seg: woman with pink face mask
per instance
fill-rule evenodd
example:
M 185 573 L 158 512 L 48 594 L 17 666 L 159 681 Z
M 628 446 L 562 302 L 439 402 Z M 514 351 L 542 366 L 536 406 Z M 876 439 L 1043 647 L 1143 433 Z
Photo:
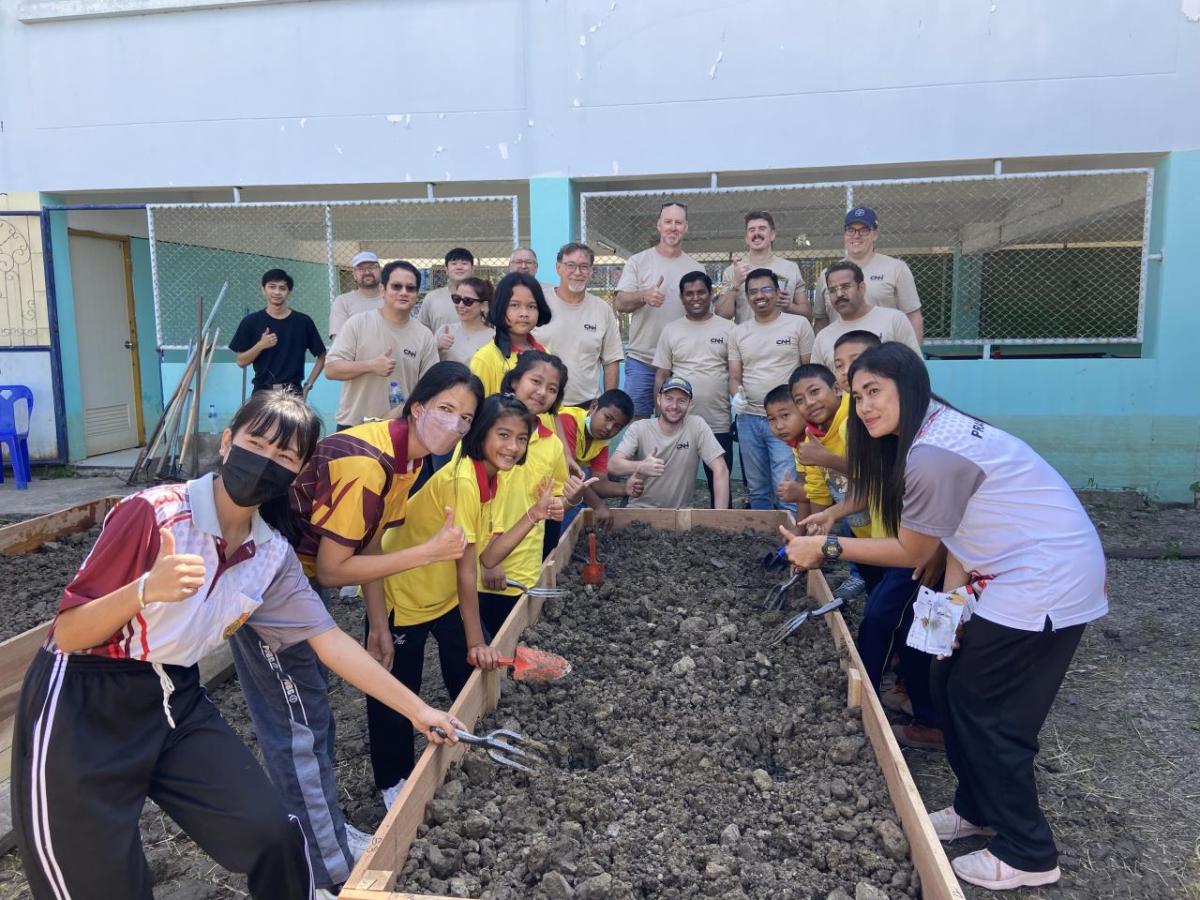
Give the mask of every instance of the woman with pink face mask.
M 394 650 L 383 593 L 384 577 L 438 562 L 460 559 L 465 549 L 464 532 L 450 521 L 420 545 L 384 553 L 380 542 L 386 530 L 404 522 L 409 492 L 428 454 L 449 454 L 467 432 L 483 399 L 481 382 L 461 363 L 439 362 L 426 371 L 393 419 L 366 422 L 322 439 L 291 486 L 282 530 L 294 548 L 315 589 L 361 585 L 366 607 L 368 653 L 389 670 Z M 368 836 L 345 823 L 338 801 L 333 765 L 334 735 L 326 675 L 313 652 L 302 644 L 275 654 L 249 626 L 236 633 L 231 642 L 238 673 L 257 732 L 268 774 L 284 796 L 287 807 L 299 813 L 320 887 L 340 885 L 369 841 Z

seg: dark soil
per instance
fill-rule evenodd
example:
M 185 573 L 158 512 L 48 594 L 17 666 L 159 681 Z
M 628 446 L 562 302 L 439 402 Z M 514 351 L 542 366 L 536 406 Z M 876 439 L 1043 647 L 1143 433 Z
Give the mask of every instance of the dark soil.
M 918 893 L 907 845 L 857 715 L 845 709 L 845 677 L 824 623 L 815 623 L 784 646 L 765 651 L 764 636 L 783 614 L 764 614 L 755 607 L 775 578 L 745 564 L 770 547 L 770 538 L 698 529 L 681 535 L 637 526 L 603 539 L 601 552 L 610 579 L 600 590 L 581 588 L 573 571 L 562 580 L 572 597 L 546 603 L 543 621 L 526 632 L 527 643 L 565 655 L 576 668 L 558 684 L 507 684 L 498 711 L 479 728 L 514 727 L 541 747 L 547 762 L 532 776 L 498 768 L 476 750 L 453 772 L 431 805 L 400 881 L 400 890 L 511 900 L 530 897 L 825 897 L 838 888 L 852 895 L 874 887 L 895 898 Z
M 66 536 L 45 544 L 38 550 L 18 556 L 0 556 L 0 582 L 8 589 L 0 600 L 0 640 L 5 640 L 47 621 L 55 614 L 64 588 L 73 577 L 97 538 L 100 530 L 98 526 L 88 531 Z

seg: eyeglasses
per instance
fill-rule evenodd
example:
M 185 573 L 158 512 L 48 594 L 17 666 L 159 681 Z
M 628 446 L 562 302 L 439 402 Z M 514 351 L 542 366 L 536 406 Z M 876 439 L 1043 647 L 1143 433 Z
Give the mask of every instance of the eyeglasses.
M 581 273 L 590 271 L 593 267 L 593 263 L 589 262 L 568 262 L 570 261 L 561 263 L 566 270 L 570 272 L 576 272 Z
M 457 294 L 451 294 L 451 300 L 454 305 L 465 305 L 469 306 L 478 303 L 484 302 L 479 298 L 468 297 Z
M 846 235 L 857 237 L 863 237 L 868 235 L 871 233 L 872 229 L 859 226 L 852 226 L 844 229 Z
M 412 293 L 414 294 L 418 292 L 418 285 L 398 284 L 390 284 L 386 287 L 388 291 L 399 293 Z
M 849 294 L 853 292 L 857 285 L 857 283 L 850 283 L 846 284 L 840 284 L 827 287 L 827 293 L 835 295 L 839 295 L 843 293 Z
M 767 286 L 759 288 L 754 288 L 747 291 L 747 297 L 768 296 L 776 293 L 776 288 L 773 286 Z

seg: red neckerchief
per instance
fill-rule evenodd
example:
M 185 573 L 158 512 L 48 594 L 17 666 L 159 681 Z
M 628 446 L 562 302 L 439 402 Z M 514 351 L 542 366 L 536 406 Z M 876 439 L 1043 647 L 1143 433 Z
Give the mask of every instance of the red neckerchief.
M 798 447 L 803 440 L 799 438 L 794 439 L 790 439 L 785 442 L 788 446 L 794 449 Z
M 473 460 L 480 500 L 481 504 L 487 503 L 495 496 L 496 486 L 496 477 L 489 478 L 483 461 L 477 460 Z
M 545 347 L 536 340 L 531 333 L 525 337 L 530 346 L 523 349 L 517 349 L 513 346 L 513 352 L 519 356 L 522 353 L 531 350 L 545 353 L 546 351 Z M 511 344 L 511 337 L 510 339 L 510 346 Z
M 537 419 L 537 433 L 539 438 L 546 438 L 554 434 L 554 430 L 545 425 L 542 421 L 540 415 Z
M 828 429 L 823 430 L 818 426 L 806 420 L 805 428 L 807 433 L 819 440 L 822 440 L 828 433 Z

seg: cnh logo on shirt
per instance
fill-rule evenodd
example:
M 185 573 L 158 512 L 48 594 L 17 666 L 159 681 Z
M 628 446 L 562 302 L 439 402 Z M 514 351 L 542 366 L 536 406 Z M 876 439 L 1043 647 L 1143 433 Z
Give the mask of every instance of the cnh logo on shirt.
M 710 339 L 710 343 L 715 344 L 724 344 L 725 342 L 724 337 L 714 337 Z
M 689 449 L 690 445 L 690 441 L 684 441 L 676 444 L 676 450 L 684 450 Z
M 403 354 L 408 357 L 417 358 L 417 354 L 415 351 L 408 348 L 403 349 Z
M 598 331 L 598 325 L 589 323 L 584 323 L 583 328 L 588 331 L 592 331 L 593 332 Z
M 789 346 L 793 344 L 793 338 L 790 337 L 786 338 L 777 339 L 776 342 L 777 345 L 787 345 Z
M 881 275 L 876 275 L 874 274 L 869 276 L 869 280 L 874 281 L 883 281 L 885 276 Z

